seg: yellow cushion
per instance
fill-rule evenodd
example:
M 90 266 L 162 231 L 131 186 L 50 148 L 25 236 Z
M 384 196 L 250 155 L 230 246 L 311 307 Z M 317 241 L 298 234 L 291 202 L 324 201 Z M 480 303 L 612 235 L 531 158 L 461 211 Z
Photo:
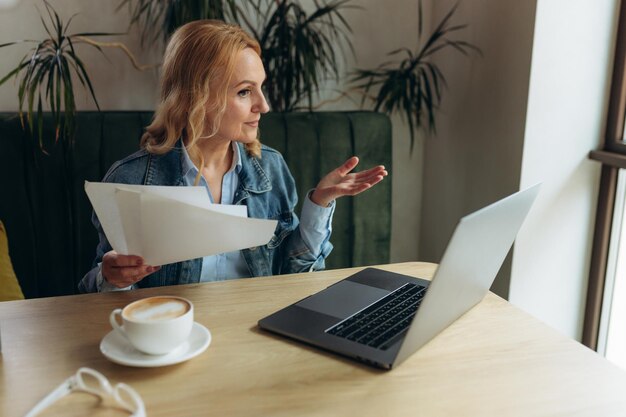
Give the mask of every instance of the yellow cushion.
M 0 301 L 18 300 L 25 299 L 14 271 L 12 265 L 9 255 L 7 234 L 2 222 L 0 220 Z

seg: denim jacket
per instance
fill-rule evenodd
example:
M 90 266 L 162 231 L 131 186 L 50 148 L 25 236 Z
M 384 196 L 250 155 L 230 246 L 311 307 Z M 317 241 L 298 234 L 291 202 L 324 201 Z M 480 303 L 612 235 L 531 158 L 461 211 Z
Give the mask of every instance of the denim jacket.
M 246 204 L 249 217 L 255 218 L 278 220 L 274 235 L 266 245 L 242 250 L 243 255 L 252 276 L 264 276 L 312 271 L 324 269 L 325 259 L 332 250 L 332 245 L 328 240 L 323 244 L 321 253 L 318 257 L 310 251 L 300 236 L 298 216 L 293 212 L 298 200 L 295 183 L 281 154 L 272 148 L 262 145 L 261 158 L 250 156 L 239 143 L 242 160 L 242 168 L 239 174 L 239 185 L 235 194 L 233 204 Z M 141 150 L 113 164 L 103 179 L 104 182 L 133 184 L 154 185 L 185 186 L 181 160 L 182 143 L 179 139 L 174 149 L 163 155 L 155 155 Z M 166 265 L 137 283 L 138 288 L 195 283 L 199 282 L 202 263 L 202 257 L 190 260 Z M 97 292 L 96 279 L 103 255 L 112 249 L 105 235 L 95 212 L 92 216 L 92 221 L 98 232 L 100 240 L 97 249 L 93 267 L 80 281 L 78 287 L 80 292 Z

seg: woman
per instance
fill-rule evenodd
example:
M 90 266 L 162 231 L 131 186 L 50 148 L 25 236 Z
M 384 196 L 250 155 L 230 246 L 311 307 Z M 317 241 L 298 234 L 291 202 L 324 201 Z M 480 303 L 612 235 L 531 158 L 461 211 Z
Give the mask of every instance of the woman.
M 200 185 L 205 186 L 213 203 L 247 205 L 249 217 L 279 220 L 275 236 L 264 246 L 161 266 L 145 265 L 139 256 L 119 254 L 113 251 L 95 215 L 92 220 L 100 235 L 94 267 L 78 284 L 82 292 L 105 291 L 298 272 L 322 269 L 332 246 L 329 241 L 335 199 L 345 195 L 356 195 L 382 180 L 388 174 L 381 165 L 359 173 L 350 173 L 358 163 L 358 158 L 353 157 L 324 177 L 305 198 L 300 222 L 293 212 L 297 199 L 294 181 L 281 155 L 271 148 L 261 145 L 257 137 L 260 116 L 270 110 L 261 90 L 265 77 L 258 43 L 239 27 L 212 20 L 202 20 L 186 24 L 174 33 L 166 49 L 161 84 L 161 101 L 153 119 L 142 138 L 142 150 L 114 164 L 105 176 L 104 182 L 153 185 Z

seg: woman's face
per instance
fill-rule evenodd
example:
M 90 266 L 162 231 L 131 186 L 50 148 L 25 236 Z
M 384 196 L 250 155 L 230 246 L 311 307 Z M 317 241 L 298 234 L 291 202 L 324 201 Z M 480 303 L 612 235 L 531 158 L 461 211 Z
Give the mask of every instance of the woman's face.
M 246 143 L 252 142 L 257 138 L 258 126 L 261 114 L 269 112 L 269 108 L 261 89 L 263 83 L 265 79 L 265 72 L 261 59 L 253 49 L 247 48 L 237 53 L 233 75 L 227 93 L 227 101 L 226 108 L 216 138 Z

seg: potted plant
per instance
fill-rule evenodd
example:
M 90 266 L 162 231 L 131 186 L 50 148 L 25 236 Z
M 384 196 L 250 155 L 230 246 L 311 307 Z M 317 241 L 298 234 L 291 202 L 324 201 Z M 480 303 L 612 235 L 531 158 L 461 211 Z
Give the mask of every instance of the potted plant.
M 320 82 L 328 77 L 340 79 L 339 62 L 342 56 L 342 44 L 352 50 L 350 38 L 351 28 L 341 13 L 347 8 L 354 7 L 350 5 L 350 0 L 336 0 L 325 2 L 314 1 L 316 8 L 309 14 L 297 2 L 289 0 L 257 0 L 252 3 L 252 9 L 258 14 L 257 24 L 251 22 L 244 13 L 239 14 L 244 25 L 260 43 L 267 77 L 265 87 L 268 101 L 273 110 L 287 112 L 302 109 L 301 103 L 306 101 L 308 110 L 312 110 L 312 99 L 319 89 Z
M 203 19 L 217 19 L 226 21 L 237 22 L 239 8 L 234 0 L 208 0 L 204 1 L 192 0 L 122 0 L 117 10 L 127 5 L 130 11 L 130 25 L 136 25 L 140 28 L 142 42 L 148 42 L 152 43 L 160 39 L 165 41 L 179 27 L 188 22 Z
M 126 46 L 120 43 L 107 43 L 94 41 L 93 37 L 116 35 L 111 33 L 79 33 L 69 34 L 68 30 L 74 16 L 64 23 L 57 12 L 48 2 L 43 1 L 49 20 L 40 19 L 49 37 L 39 41 L 25 40 L 0 44 L 0 48 L 22 43 L 34 43 L 35 45 L 22 59 L 17 66 L 0 80 L 0 86 L 13 77 L 19 80 L 18 98 L 19 108 L 18 112 L 24 128 L 23 111 L 26 105 L 26 117 L 29 130 L 32 136 L 37 131 L 40 148 L 45 152 L 43 144 L 43 106 L 47 103 L 53 119 L 56 143 L 60 138 L 70 143 L 74 138 L 76 106 L 73 80 L 77 80 L 87 89 L 96 106 L 100 110 L 99 105 L 90 78 L 83 61 L 78 55 L 76 47 L 80 45 L 87 45 L 103 52 L 102 47 L 113 47 L 122 49 L 131 60 L 135 68 L 142 69 Z
M 237 3 L 233 0 L 217 0 L 201 2 L 194 0 L 163 1 L 159 0 L 125 0 L 121 3 L 131 8 L 131 24 L 139 24 L 143 40 L 167 39 L 177 27 L 192 20 L 214 18 L 241 25 L 251 33 L 260 44 L 267 77 L 265 84 L 267 98 L 273 111 L 289 112 L 303 108 L 301 102 L 307 101 L 305 108 L 311 110 L 313 97 L 318 90 L 321 81 L 327 77 L 340 78 L 338 62 L 343 52 L 337 45 L 345 45 L 352 50 L 348 33 L 352 31 L 341 13 L 350 6 L 350 0 L 317 0 L 313 2 L 315 8 L 309 13 L 295 0 L 251 0 Z
M 451 20 L 458 6 L 456 3 L 436 26 L 432 33 L 423 42 L 422 13 L 422 4 L 420 0 L 419 5 L 418 48 L 414 51 L 408 48 L 402 48 L 388 52 L 389 56 L 405 55 L 400 61 L 382 63 L 376 69 L 356 69 L 351 80 L 363 95 L 363 101 L 369 98 L 373 101 L 375 111 L 383 111 L 388 114 L 399 112 L 407 122 L 410 130 L 411 150 L 413 149 L 415 134 L 419 128 L 426 127 L 432 132 L 436 131 L 435 113 L 441 102 L 443 90 L 447 85 L 443 71 L 433 59 L 440 51 L 451 48 L 466 56 L 472 52 L 480 54 L 480 49 L 468 42 L 450 37 L 468 25 L 452 25 Z M 373 97 L 368 95 L 377 87 L 378 89 Z

